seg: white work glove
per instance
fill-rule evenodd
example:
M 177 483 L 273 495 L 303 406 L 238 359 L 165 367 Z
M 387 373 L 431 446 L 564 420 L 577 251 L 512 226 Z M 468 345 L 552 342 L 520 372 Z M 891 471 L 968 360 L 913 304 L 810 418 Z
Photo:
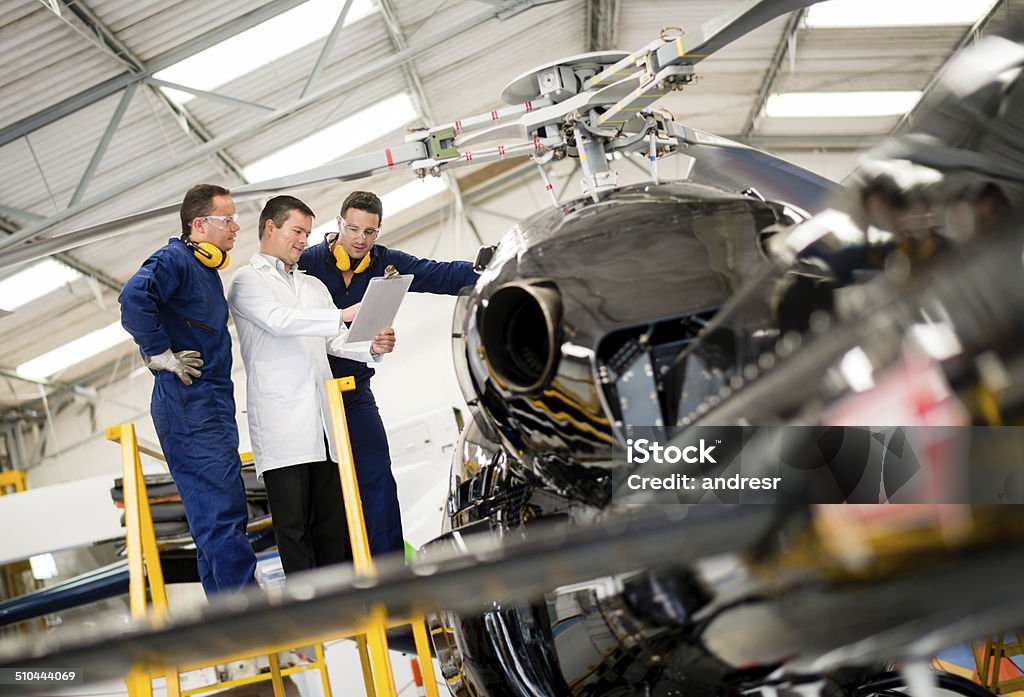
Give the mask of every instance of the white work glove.
M 154 356 L 144 357 L 145 365 L 153 371 L 168 371 L 173 373 L 187 386 L 192 384 L 193 378 L 201 377 L 202 373 L 198 369 L 205 364 L 198 351 L 186 350 L 174 352 L 169 348 L 162 353 Z

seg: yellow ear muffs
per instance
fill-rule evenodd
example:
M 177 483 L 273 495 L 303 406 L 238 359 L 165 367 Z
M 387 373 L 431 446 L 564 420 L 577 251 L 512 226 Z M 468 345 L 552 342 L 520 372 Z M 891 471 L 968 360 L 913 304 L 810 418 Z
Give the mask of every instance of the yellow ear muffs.
M 196 243 L 190 240 L 185 240 L 185 244 L 192 250 L 196 258 L 205 266 L 212 269 L 221 270 L 229 265 L 230 261 L 230 255 L 213 244 L 209 242 Z
M 352 264 L 350 256 L 339 241 L 335 244 L 333 252 L 338 268 L 343 271 L 347 271 L 352 268 Z M 366 270 L 371 262 L 371 254 L 368 252 L 359 262 L 352 272 L 357 274 Z

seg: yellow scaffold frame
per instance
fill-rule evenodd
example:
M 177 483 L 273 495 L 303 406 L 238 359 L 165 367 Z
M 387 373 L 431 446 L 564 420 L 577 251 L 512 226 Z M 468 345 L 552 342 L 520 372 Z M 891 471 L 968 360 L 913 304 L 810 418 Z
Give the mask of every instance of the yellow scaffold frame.
M 364 577 L 375 577 L 376 571 L 370 551 L 347 423 L 342 393 L 356 388 L 354 378 L 346 377 L 327 381 L 327 389 L 334 433 L 338 454 L 338 465 L 355 570 Z M 372 609 L 370 622 L 365 634 L 357 636 L 357 640 L 367 697 L 395 697 L 396 693 L 385 631 L 388 626 L 386 608 L 379 606 Z M 438 693 L 424 616 L 414 616 L 407 622 L 412 627 L 417 656 L 421 665 L 429 667 L 424 680 L 427 697 L 438 697 Z
M 129 592 L 132 617 L 138 619 L 150 614 L 146 599 L 147 571 L 152 607 L 153 624 L 159 628 L 168 615 L 167 597 L 140 460 L 140 448 L 133 422 L 106 428 L 106 438 L 121 444 L 124 490 L 126 538 L 130 577 Z M 386 628 L 411 624 L 418 659 L 421 665 L 431 667 L 423 679 L 427 697 L 439 697 L 425 622 L 423 615 L 389 621 L 384 605 L 371 608 L 370 619 L 363 632 L 342 634 L 334 638 L 356 637 L 367 697 L 396 697 L 397 693 L 388 651 Z M 347 377 L 328 381 L 327 388 L 334 434 L 338 452 L 339 471 L 355 571 L 362 577 L 375 577 L 376 569 L 370 552 L 342 394 L 355 388 L 354 378 Z M 180 691 L 179 674 L 183 672 L 253 656 L 252 651 L 195 665 L 167 667 L 140 665 L 133 669 L 125 679 L 130 697 L 152 697 L 152 679 L 166 676 L 168 697 L 185 697 L 202 692 L 271 679 L 276 697 L 284 697 L 283 675 L 319 667 L 325 696 L 331 697 L 322 641 L 318 636 L 315 663 L 281 670 L 276 654 L 293 646 L 261 647 L 255 655 L 267 655 L 271 672 L 184 691 Z M 162 454 L 147 445 L 143 451 L 162 459 Z
M 158 628 L 166 619 L 169 612 L 166 592 L 140 458 L 140 445 L 132 422 L 107 428 L 105 434 L 108 440 L 121 444 L 125 513 L 126 554 L 129 562 L 129 596 L 132 619 L 150 617 Z M 271 673 L 220 682 L 184 691 L 180 690 L 180 673 L 209 666 L 208 660 L 199 665 L 165 667 L 137 665 L 125 678 L 129 697 L 152 697 L 152 680 L 165 676 L 168 697 L 186 697 L 208 691 L 271 680 L 275 697 L 285 697 L 283 675 L 319 668 L 325 697 L 331 697 L 323 646 L 318 642 L 315 646 L 316 662 L 281 670 L 276 652 L 292 646 L 264 649 L 254 655 L 267 655 Z M 212 661 L 214 665 L 252 657 L 253 652 Z M 163 454 L 147 445 L 143 450 L 148 454 L 163 460 Z M 151 611 L 146 599 L 147 579 L 152 603 Z
M 1024 643 L 1021 632 L 1014 631 L 991 637 L 975 642 L 970 642 L 974 656 L 978 682 L 995 695 L 1005 695 L 1024 689 L 1024 676 L 1001 678 L 1003 659 L 1024 655 Z

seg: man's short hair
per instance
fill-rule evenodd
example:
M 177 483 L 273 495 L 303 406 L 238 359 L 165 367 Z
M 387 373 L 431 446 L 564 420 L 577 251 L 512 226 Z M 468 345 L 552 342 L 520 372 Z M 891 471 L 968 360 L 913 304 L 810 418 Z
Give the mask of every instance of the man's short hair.
M 307 204 L 295 197 L 287 195 L 281 195 L 272 198 L 266 203 L 260 215 L 259 222 L 259 239 L 262 240 L 267 220 L 273 220 L 275 227 L 279 228 L 283 226 L 292 210 L 296 210 L 312 219 L 316 217 Z
M 342 205 L 340 214 L 343 219 L 349 209 L 353 208 L 367 212 L 378 216 L 378 224 L 383 220 L 383 210 L 381 200 L 376 194 L 366 191 L 354 191 L 347 196 Z
M 211 184 L 198 184 L 189 189 L 184 198 L 180 210 L 180 215 L 183 237 L 187 237 L 191 230 L 192 221 L 196 218 L 205 216 L 210 214 L 214 207 L 213 199 L 217 196 L 230 196 L 230 191 L 222 186 Z

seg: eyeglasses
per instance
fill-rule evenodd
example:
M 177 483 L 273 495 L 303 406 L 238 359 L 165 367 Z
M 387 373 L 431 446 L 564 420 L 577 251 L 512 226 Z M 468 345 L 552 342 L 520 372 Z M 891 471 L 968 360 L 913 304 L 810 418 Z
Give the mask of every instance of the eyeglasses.
M 227 227 L 230 223 L 239 224 L 239 215 L 237 212 L 231 215 L 215 216 L 201 216 L 202 219 L 219 222 L 222 226 Z
M 343 223 L 342 228 L 351 238 L 361 234 L 368 238 L 375 238 L 380 232 L 379 228 L 367 227 L 362 227 L 355 225 Z

